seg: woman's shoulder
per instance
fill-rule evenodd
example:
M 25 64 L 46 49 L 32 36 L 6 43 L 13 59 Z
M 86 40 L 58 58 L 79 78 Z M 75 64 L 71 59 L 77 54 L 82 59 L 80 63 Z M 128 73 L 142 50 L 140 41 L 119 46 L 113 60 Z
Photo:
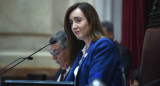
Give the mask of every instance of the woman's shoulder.
M 103 37 L 99 39 L 95 42 L 98 43 L 102 43 L 106 44 L 109 43 L 114 44 L 113 40 L 109 38 L 105 37 Z
M 95 47 L 103 46 L 104 48 L 104 46 L 113 45 L 114 47 L 114 42 L 109 38 L 105 37 L 103 37 L 95 41 L 90 42 L 92 43 L 90 44 Z

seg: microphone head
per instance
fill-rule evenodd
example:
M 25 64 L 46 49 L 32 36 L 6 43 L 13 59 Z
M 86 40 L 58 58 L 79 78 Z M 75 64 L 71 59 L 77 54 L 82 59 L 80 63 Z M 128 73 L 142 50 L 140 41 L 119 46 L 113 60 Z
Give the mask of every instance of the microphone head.
M 33 60 L 33 57 L 29 57 L 26 59 L 30 60 Z
M 49 40 L 49 44 L 54 44 L 58 41 L 54 40 L 51 36 L 50 42 Z

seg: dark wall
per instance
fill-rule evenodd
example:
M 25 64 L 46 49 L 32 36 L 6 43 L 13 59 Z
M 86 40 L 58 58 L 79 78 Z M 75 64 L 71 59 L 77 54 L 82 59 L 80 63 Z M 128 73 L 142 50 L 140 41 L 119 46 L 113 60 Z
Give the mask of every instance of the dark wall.
M 146 7 L 147 11 L 146 11 L 148 16 L 147 17 L 147 22 L 148 28 L 155 27 L 160 27 L 160 0 L 147 0 L 146 5 Z
M 149 15 L 151 12 L 151 8 L 152 10 L 154 0 L 146 0 L 146 12 L 147 16 L 146 14 L 147 18 L 147 26 L 149 23 Z

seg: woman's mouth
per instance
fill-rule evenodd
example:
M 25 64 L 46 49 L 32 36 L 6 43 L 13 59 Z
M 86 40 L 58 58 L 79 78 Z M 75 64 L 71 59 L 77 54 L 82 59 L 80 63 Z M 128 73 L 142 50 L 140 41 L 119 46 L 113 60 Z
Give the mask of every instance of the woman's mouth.
M 76 31 L 75 34 L 79 34 L 80 31 Z

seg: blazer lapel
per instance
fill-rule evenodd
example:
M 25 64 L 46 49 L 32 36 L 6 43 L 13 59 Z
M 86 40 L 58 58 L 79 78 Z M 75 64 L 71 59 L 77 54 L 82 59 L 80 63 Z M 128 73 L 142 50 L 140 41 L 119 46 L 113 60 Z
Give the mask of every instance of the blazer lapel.
M 88 54 L 87 52 L 86 52 L 79 65 L 78 71 L 78 73 L 80 69 L 86 58 Z
M 74 71 L 78 64 L 82 56 L 82 52 L 80 52 L 77 57 L 77 58 L 74 63 L 65 81 L 73 81 L 74 79 Z
M 79 65 L 78 72 L 79 74 L 79 70 L 80 71 L 83 64 L 87 57 L 88 59 L 87 55 L 88 57 L 88 55 L 91 51 L 93 47 L 93 41 L 91 41 L 90 45 L 82 59 L 80 64 Z M 78 75 L 77 73 L 77 77 L 76 77 L 77 79 Z M 92 46 L 92 47 L 91 48 L 91 46 Z

